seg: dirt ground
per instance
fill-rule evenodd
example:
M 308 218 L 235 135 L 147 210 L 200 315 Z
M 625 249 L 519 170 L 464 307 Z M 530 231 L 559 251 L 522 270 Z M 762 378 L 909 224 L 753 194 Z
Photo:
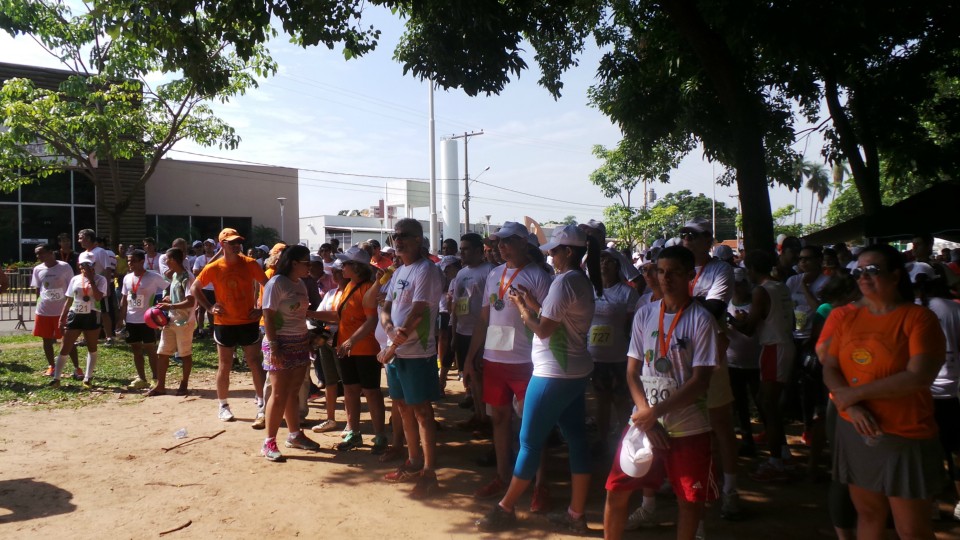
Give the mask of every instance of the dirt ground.
M 288 460 L 280 464 L 266 462 L 258 453 L 264 432 L 249 429 L 255 410 L 249 374 L 233 373 L 230 404 L 239 421 L 224 424 L 217 419 L 212 373 L 200 373 L 193 379 L 193 394 L 185 398 L 170 396 L 144 399 L 135 394 L 113 393 L 107 404 L 72 409 L 40 410 L 22 407 L 0 409 L 0 538 L 147 538 L 181 527 L 167 538 L 277 538 L 338 536 L 348 538 L 435 539 L 478 535 L 472 523 L 493 504 L 475 501 L 470 495 L 493 471 L 474 464 L 490 444 L 452 426 L 467 414 L 458 407 L 460 384 L 451 380 L 447 398 L 437 404 L 438 418 L 444 428 L 440 433 L 439 476 L 444 493 L 428 502 L 408 499 L 409 485 L 388 485 L 379 479 L 398 463 L 382 464 L 370 452 L 369 423 L 364 423 L 366 447 L 341 454 L 333 449 L 340 433 L 311 434 L 325 449 L 316 453 L 281 448 Z M 773 486 L 751 483 L 744 473 L 740 488 L 747 512 L 746 520 L 735 523 L 719 520 L 717 506 L 709 510 L 707 530 L 710 539 L 761 538 L 832 538 L 825 505 L 826 485 L 803 482 Z M 568 492 L 565 456 L 562 446 L 551 449 L 548 464 L 549 487 L 556 507 L 564 507 Z M 542 518 L 527 513 L 528 497 L 518 506 L 521 527 L 496 538 L 560 538 Z M 592 537 L 602 537 L 603 483 L 610 460 L 599 455 L 588 514 Z M 663 525 L 627 536 L 654 540 L 673 538 L 674 503 L 665 495 L 659 503 Z M 944 520 L 938 524 L 938 538 L 960 538 L 960 524 Z M 163 450 L 178 444 L 173 432 L 186 427 L 189 438 L 219 435 L 212 439 L 199 439 L 169 451 Z M 311 403 L 310 421 L 315 422 L 322 416 L 322 402 Z M 754 461 L 742 460 L 743 472 L 755 467 Z M 953 506 L 943 503 L 940 508 L 947 513 Z M 337 420 L 346 420 L 341 405 Z

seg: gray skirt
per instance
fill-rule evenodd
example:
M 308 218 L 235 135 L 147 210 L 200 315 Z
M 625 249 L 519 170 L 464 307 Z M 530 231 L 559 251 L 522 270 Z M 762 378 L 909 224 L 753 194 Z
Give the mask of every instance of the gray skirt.
M 890 497 L 910 499 L 928 499 L 940 493 L 944 479 L 943 466 L 943 452 L 938 438 L 924 439 L 909 439 L 885 433 L 874 446 L 868 446 L 851 422 L 839 417 L 835 433 L 836 449 L 834 456 L 834 478 L 840 483 L 849 484 Z

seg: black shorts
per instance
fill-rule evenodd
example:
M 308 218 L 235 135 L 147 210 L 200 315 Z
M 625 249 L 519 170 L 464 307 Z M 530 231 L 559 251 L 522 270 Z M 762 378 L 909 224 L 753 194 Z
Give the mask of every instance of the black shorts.
M 466 359 L 469 349 L 472 336 L 455 333 L 454 338 L 454 347 L 458 369 L 461 373 L 464 369 Z
M 202 289 L 202 293 L 209 303 L 212 305 L 216 303 L 215 291 L 212 289 Z
M 960 452 L 960 398 L 955 397 L 946 399 L 933 399 L 935 419 L 939 428 L 939 437 L 944 450 L 950 452 Z
M 440 331 L 450 326 L 450 312 L 439 312 L 437 320 L 437 327 Z
M 338 357 L 336 360 L 338 369 L 340 373 L 343 385 L 353 385 L 358 384 L 364 389 L 381 389 L 381 370 L 382 366 L 375 356 L 350 356 L 348 357 Z
M 261 338 L 260 330 L 258 321 L 241 325 L 214 325 L 214 340 L 218 345 L 231 348 L 239 346 L 244 347 L 254 345 L 260 342 Z
M 83 331 L 96 330 L 100 329 L 102 325 L 101 320 L 101 313 L 98 311 L 93 311 L 89 313 L 78 314 L 73 311 L 68 311 L 65 329 L 70 330 L 79 330 Z
M 143 323 L 130 323 L 126 323 L 126 327 L 128 334 L 126 341 L 129 344 L 140 343 L 151 344 L 156 342 L 156 331 Z
M 613 396 L 629 396 L 630 392 L 627 382 L 627 362 L 595 362 L 592 377 L 593 388 L 596 392 Z

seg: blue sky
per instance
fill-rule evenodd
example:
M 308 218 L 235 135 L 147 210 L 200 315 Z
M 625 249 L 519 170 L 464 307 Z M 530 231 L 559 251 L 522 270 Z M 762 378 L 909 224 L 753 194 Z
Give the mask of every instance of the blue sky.
M 237 130 L 243 141 L 235 152 L 180 143 L 170 157 L 178 159 L 209 160 L 188 152 L 300 169 L 300 216 L 318 215 L 373 206 L 383 196 L 385 180 L 362 175 L 427 179 L 429 175 L 428 84 L 402 74 L 402 67 L 390 57 L 403 29 L 400 22 L 384 10 L 368 8 L 369 22 L 383 31 L 378 49 L 359 59 L 344 61 L 341 51 L 322 48 L 303 49 L 289 43 L 281 36 L 269 45 L 280 70 L 277 76 L 261 82 L 260 87 L 228 103 L 214 105 L 215 110 Z M 565 74 L 563 96 L 556 100 L 535 82 L 539 77 L 532 56 L 526 59 L 531 68 L 509 84 L 500 96 L 471 98 L 456 90 L 435 92 L 436 138 L 467 131 L 484 131 L 484 135 L 470 139 L 469 160 L 471 177 L 490 167 L 471 187 L 471 221 L 476 223 L 489 214 L 493 223 L 521 219 L 525 214 L 543 222 L 573 214 L 581 221 L 601 217 L 602 207 L 611 204 L 587 178 L 601 163 L 590 153 L 593 145 L 615 146 L 621 134 L 602 114 L 587 105 L 586 91 L 594 80 L 599 51 L 593 48 L 581 56 L 580 66 Z M 658 194 L 685 189 L 711 196 L 713 167 L 703 159 L 701 151 L 693 151 L 672 174 L 671 183 L 653 185 Z M 0 61 L 59 67 L 56 60 L 44 52 L 31 40 L 0 34 Z M 770 192 L 774 208 L 793 203 L 795 194 L 781 187 Z M 716 186 L 716 200 L 735 206 L 734 188 Z M 818 141 L 810 140 L 806 158 L 820 162 Z M 808 215 L 809 193 L 803 190 L 799 197 L 804 221 Z M 463 144 L 459 144 L 459 175 L 463 176 Z M 425 209 L 416 212 L 417 217 L 427 217 Z M 633 200 L 643 200 L 638 189 Z M 530 194 L 517 194 L 501 187 Z

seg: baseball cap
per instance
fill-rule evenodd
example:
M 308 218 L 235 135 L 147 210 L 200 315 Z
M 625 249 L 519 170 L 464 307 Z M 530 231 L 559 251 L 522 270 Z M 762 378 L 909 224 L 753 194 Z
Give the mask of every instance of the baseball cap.
M 939 277 L 932 266 L 923 262 L 914 262 L 906 264 L 906 268 L 909 274 L 911 282 L 916 283 L 918 282 L 918 278 L 922 275 L 926 277 L 926 280 L 931 280 L 936 279 Z
M 534 247 L 539 247 L 540 244 L 537 235 L 533 233 L 528 233 L 527 240 L 530 245 Z
M 356 262 L 368 265 L 370 264 L 370 256 L 367 251 L 357 246 L 352 246 L 342 253 L 339 253 L 335 256 L 337 260 L 334 264 L 338 262 L 342 265 L 342 263 L 350 261 L 351 262 Z
M 216 245 L 217 241 L 216 243 L 212 238 L 209 238 L 205 240 L 204 243 L 208 243 L 212 245 Z
M 714 247 L 713 252 L 714 256 L 719 259 L 727 261 L 731 260 L 734 256 L 733 250 L 730 246 L 723 244 L 719 244 Z
M 525 226 L 516 222 L 506 221 L 500 229 L 494 233 L 490 234 L 490 238 L 495 239 L 501 239 L 513 236 L 519 237 L 524 239 L 528 239 L 528 232 Z
M 387 246 L 382 249 L 382 252 L 387 254 L 391 254 L 395 253 L 395 249 L 391 246 Z
M 194 240 L 196 241 L 192 242 L 191 247 L 194 248 L 202 247 L 203 244 L 204 243 L 199 240 Z
M 376 247 L 377 248 L 381 248 L 381 245 L 379 241 L 371 238 L 365 242 L 369 244 Z
M 79 255 L 78 265 L 82 265 L 86 264 L 95 265 L 95 258 L 93 254 L 85 251 Z
M 450 266 L 455 264 L 459 264 L 462 260 L 458 257 L 453 255 L 446 255 L 448 256 L 443 256 L 438 264 L 439 268 L 443 271 Z
M 316 262 L 321 262 L 322 264 L 323 260 L 322 257 L 316 254 L 311 254 L 310 257 L 310 261 L 311 263 Z
M 623 472 L 628 475 L 635 478 L 640 478 L 646 475 L 652 466 L 654 457 L 652 444 L 646 434 L 635 425 L 631 425 L 623 439 L 619 459 L 620 467 Z
M 236 229 L 232 228 L 225 228 L 219 233 L 218 238 L 219 242 L 238 240 L 244 240 L 246 239 L 239 234 Z
M 333 263 L 329 265 L 330 270 L 341 271 L 343 270 L 343 261 L 339 259 L 335 259 Z M 325 266 L 326 268 L 326 263 Z
M 686 222 L 680 230 L 681 233 L 688 232 L 693 232 L 698 234 L 705 233 L 712 233 L 713 231 L 712 223 L 708 218 L 698 217 Z
M 605 239 L 606 235 L 606 228 L 604 223 L 595 219 L 591 219 L 587 222 L 579 225 L 580 228 L 591 229 L 598 232 L 600 236 Z
M 578 246 L 582 247 L 587 245 L 587 234 L 577 226 L 571 224 L 555 229 L 554 230 L 550 241 L 540 247 L 541 251 L 548 251 L 560 245 L 571 246 Z
M 270 248 L 264 244 L 262 244 L 258 246 L 255 248 L 261 251 L 265 254 L 269 254 L 270 250 Z

